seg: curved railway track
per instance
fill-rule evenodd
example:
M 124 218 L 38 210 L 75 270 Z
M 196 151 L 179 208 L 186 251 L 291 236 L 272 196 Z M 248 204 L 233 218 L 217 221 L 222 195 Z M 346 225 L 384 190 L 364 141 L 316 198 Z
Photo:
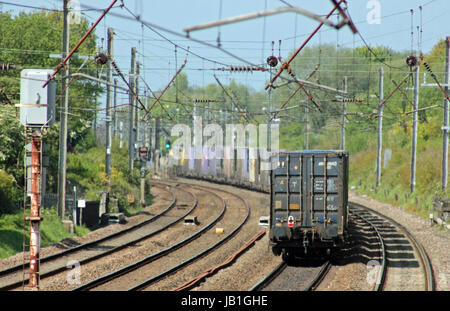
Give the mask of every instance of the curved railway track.
M 370 280 L 367 272 L 362 271 L 361 278 L 369 284 L 374 284 L 372 289 L 376 291 L 387 290 L 422 290 L 431 291 L 435 290 L 435 283 L 432 265 L 430 260 L 422 245 L 418 241 L 403 225 L 388 217 L 365 206 L 357 204 L 353 202 L 349 202 L 349 207 L 363 209 L 363 213 L 359 212 L 357 216 L 355 211 L 351 212 L 354 217 L 361 217 L 362 221 L 368 224 L 371 229 L 369 234 L 375 234 L 377 240 L 369 239 L 371 244 L 375 243 L 379 245 L 378 258 L 374 249 L 367 250 L 362 254 L 360 258 L 367 258 L 367 261 L 361 262 L 368 268 L 376 268 L 369 265 L 371 260 L 377 261 L 379 265 L 375 280 Z M 277 279 L 282 279 L 285 274 L 291 276 L 295 274 L 290 267 L 282 263 L 251 288 L 248 290 L 261 290 L 268 287 L 270 283 Z M 320 269 L 316 269 L 316 278 L 308 285 L 302 288 L 306 290 L 314 290 L 324 277 L 332 265 L 329 263 L 323 265 Z M 373 245 L 367 245 L 367 232 L 364 237 L 360 237 L 365 241 L 365 246 L 376 247 Z M 289 286 L 283 290 L 288 290 L 294 287 Z
M 434 278 L 431 263 L 423 247 L 406 228 L 394 220 L 367 207 L 353 203 L 349 203 L 352 208 L 350 212 L 351 216 L 359 219 L 367 224 L 375 235 L 378 241 L 380 257 L 372 262 L 377 264 L 371 268 L 376 269 L 376 276 L 373 280 L 373 291 L 381 291 L 386 289 L 387 278 L 389 267 L 399 268 L 403 267 L 410 268 L 416 260 L 420 262 L 420 267 L 423 272 L 423 286 L 425 290 L 430 291 L 434 290 Z M 315 290 L 323 279 L 331 267 L 331 263 L 328 261 L 320 267 L 313 268 L 308 265 L 300 265 L 290 266 L 283 262 L 276 267 L 257 283 L 252 286 L 248 291 L 277 290 Z M 405 253 L 409 250 L 413 250 L 414 258 L 411 253 Z M 409 243 L 405 245 L 404 237 L 408 239 Z M 398 250 L 404 251 L 398 254 Z M 312 280 L 307 283 L 306 280 Z
M 266 229 L 262 229 L 248 241 L 237 251 L 234 253 L 223 262 L 217 265 L 206 270 L 192 279 L 171 290 L 174 291 L 184 291 L 189 290 L 197 286 L 205 279 L 211 276 L 216 273 L 216 272 L 229 266 L 241 255 L 256 242 L 256 241 L 266 234 Z
M 227 191 L 204 187 L 195 186 L 188 184 L 183 184 L 187 187 L 208 194 L 212 197 L 221 202 L 221 209 L 219 214 L 211 221 L 199 230 L 182 240 L 162 250 L 133 263 L 78 287 L 74 290 L 89 290 L 93 289 L 100 290 L 141 290 L 146 289 L 153 284 L 186 266 L 216 249 L 235 235 L 245 223 L 249 217 L 250 211 L 248 204 L 244 199 Z M 222 238 L 213 232 L 212 227 L 215 225 L 220 225 L 224 227 L 227 234 Z M 203 202 L 199 202 L 199 206 L 205 205 L 211 201 L 205 198 Z M 240 200 L 239 206 L 232 200 Z M 168 260 L 177 264 L 167 264 Z M 209 236 L 202 240 L 201 236 Z M 244 215 L 241 214 L 244 206 Z M 224 192 L 228 197 L 224 198 Z M 241 221 L 236 225 L 240 217 Z M 196 239 L 196 243 L 190 243 Z M 218 196 L 217 192 L 223 194 Z M 225 215 L 227 210 L 229 216 Z M 228 206 L 226 201 L 229 201 Z M 182 183 L 175 183 L 178 185 Z
M 62 272 L 68 270 L 67 262 L 75 260 L 81 265 L 94 261 L 117 252 L 141 241 L 149 238 L 176 222 L 172 221 L 167 224 L 167 220 L 164 220 L 165 225 L 161 228 L 156 230 L 154 229 L 156 221 L 161 219 L 177 205 L 177 198 L 174 192 L 165 185 L 161 186 L 154 183 L 153 185 L 163 189 L 172 197 L 172 201 L 160 212 L 152 216 L 147 219 L 129 227 L 93 241 L 76 246 L 40 259 L 40 278 L 41 280 Z M 0 271 L 0 290 L 8 290 L 17 289 L 24 286 L 23 269 L 28 267 L 22 265 L 18 265 L 13 267 Z M 194 203 L 189 212 L 196 208 Z M 178 221 L 182 220 L 185 215 L 178 218 Z M 192 198 L 195 203 L 195 197 Z
M 106 256 L 151 237 L 177 223 L 197 209 L 199 205 L 210 211 L 211 220 L 202 219 L 206 224 L 187 237 L 128 265 L 75 288 L 74 290 L 162 290 L 190 290 L 219 270 L 229 266 L 258 239 L 265 235 L 265 229 L 261 231 L 225 260 L 207 263 L 208 268 L 199 268 L 192 272 L 180 272 L 190 276 L 184 278 L 184 282 L 170 283 L 168 276 L 196 265 L 190 265 L 206 257 L 235 236 L 248 220 L 251 211 L 246 200 L 235 193 L 223 189 L 181 182 L 180 181 L 152 182 L 153 186 L 161 187 L 170 193 L 172 200 L 163 211 L 144 221 L 106 237 L 58 253 L 41 259 L 41 280 L 66 270 L 67 255 L 74 256 L 80 252 L 95 252 L 79 261 L 81 265 Z M 414 268 L 415 275 L 420 268 L 423 276 L 422 287 L 429 291 L 436 287 L 431 263 L 423 247 L 405 227 L 392 219 L 363 205 L 349 202 L 351 219 L 358 219 L 367 224 L 376 235 L 379 247 L 379 266 L 373 290 L 395 290 L 400 282 L 407 283 L 403 278 L 409 268 Z M 319 261 L 290 264 L 282 263 L 257 283 L 250 287 L 249 291 L 274 290 L 315 290 L 333 265 L 328 261 Z M 116 239 L 121 239 L 128 234 L 137 233 L 142 228 L 160 218 L 178 205 L 180 209 L 186 210 L 186 195 L 183 203 L 177 200 L 180 195 L 174 192 L 183 192 L 191 197 L 194 202 L 182 216 L 174 217 L 165 225 L 149 234 L 136 234 L 140 237 L 112 247 L 101 248 L 111 244 Z M 23 283 L 22 272 L 22 264 L 0 272 L 0 290 L 8 290 L 21 287 Z M 225 228 L 226 235 L 220 235 L 213 231 L 214 225 Z M 208 236 L 210 241 L 204 243 L 202 237 Z M 142 273 L 145 269 L 154 271 L 150 274 Z M 162 265 L 163 261 L 170 261 L 170 265 Z M 420 277 L 414 276 L 416 284 Z M 211 205 L 215 205 L 216 209 L 211 209 Z M 417 286 L 411 290 L 417 290 Z
M 380 252 L 381 262 L 379 268 L 375 267 L 377 273 L 376 280 L 374 280 L 374 288 L 373 286 L 374 291 L 381 291 L 385 283 L 387 267 L 386 262 L 386 256 L 387 258 L 385 242 L 380 232 L 380 231 L 374 223 L 366 217 L 351 210 L 349 212 L 351 216 L 356 217 L 360 219 L 367 224 L 373 232 L 375 232 L 378 241 Z M 378 263 L 378 260 L 373 263 Z
M 406 268 L 404 269 L 418 268 L 422 271 L 423 281 L 422 287 L 426 291 L 435 291 L 435 282 L 433 270 L 430 260 L 424 248 L 420 243 L 408 229 L 396 221 L 389 217 L 360 204 L 350 202 L 351 213 L 363 219 L 373 227 L 376 232 L 381 245 L 382 255 L 382 261 L 379 269 L 375 288 L 374 289 L 378 291 L 386 289 L 386 282 L 391 270 L 398 268 Z M 402 275 L 396 276 L 391 277 L 401 279 Z

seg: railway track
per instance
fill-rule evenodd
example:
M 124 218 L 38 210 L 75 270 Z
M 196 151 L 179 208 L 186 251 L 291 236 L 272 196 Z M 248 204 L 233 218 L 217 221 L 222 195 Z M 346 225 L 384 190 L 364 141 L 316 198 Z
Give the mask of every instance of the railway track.
M 177 197 L 172 190 L 163 185 L 162 187 L 172 199 L 168 205 L 160 212 L 152 216 L 147 219 L 129 227 L 88 243 L 82 244 L 40 259 L 40 279 L 43 280 L 57 274 L 68 270 L 67 263 L 75 260 L 81 265 L 97 260 L 117 252 L 151 237 L 184 218 L 185 214 L 173 220 L 173 216 L 165 216 L 178 204 L 185 205 L 188 201 L 177 203 Z M 28 268 L 22 265 L 19 265 L 0 271 L 0 290 L 10 290 L 24 288 L 24 279 L 22 270 Z M 193 203 L 188 213 L 192 211 L 196 205 L 196 198 L 192 195 L 191 200 Z M 161 185 L 153 184 L 155 186 L 161 188 Z
M 317 288 L 331 268 L 331 262 L 328 260 L 317 260 L 313 262 L 305 261 L 302 263 L 298 263 L 295 265 L 289 265 L 283 262 L 257 283 L 252 286 L 248 291 L 283 291 L 287 290 L 292 291 L 313 291 Z
M 262 229 L 243 245 L 239 250 L 234 253 L 223 262 L 206 270 L 192 279 L 171 290 L 174 291 L 184 291 L 189 290 L 197 286 L 205 279 L 211 276 L 216 273 L 216 272 L 229 266 L 241 255 L 266 233 L 266 229 Z
M 368 262 L 374 265 L 369 267 L 376 273 L 366 276 L 368 282 L 373 282 L 373 291 L 392 290 L 397 290 L 406 286 L 413 286 L 406 290 L 419 290 L 434 291 L 434 279 L 432 267 L 429 258 L 421 245 L 407 229 L 396 221 L 369 208 L 355 203 L 350 203 L 351 209 L 350 214 L 355 223 L 358 218 L 365 223 L 376 237 L 379 248 L 379 256 Z M 331 267 L 331 263 L 328 261 L 320 267 L 312 268 L 310 264 L 290 266 L 284 262 L 279 265 L 248 290 L 252 291 L 273 290 L 315 290 Z M 406 280 L 400 281 L 406 274 L 410 274 L 408 278 L 412 284 L 408 284 Z M 420 269 L 423 274 L 411 273 L 411 269 Z M 421 282 L 422 288 L 418 288 L 417 282 Z M 368 240 L 366 231 L 364 238 Z M 372 248 L 371 255 L 375 252 Z M 389 283 L 396 284 L 388 286 Z
M 408 282 L 413 288 L 408 288 L 405 290 L 416 290 L 435 291 L 435 280 L 431 262 L 424 248 L 407 228 L 389 217 L 360 204 L 354 203 L 350 203 L 350 210 L 352 214 L 362 219 L 372 226 L 378 237 L 382 255 L 377 274 L 374 290 L 380 291 L 388 289 L 393 290 L 400 290 L 399 286 L 405 286 L 404 284 Z M 389 280 L 393 283 L 403 284 L 390 287 L 388 287 Z M 422 273 L 417 273 L 418 268 Z
M 369 208 L 355 203 L 350 203 L 351 208 L 350 215 L 354 224 L 359 220 L 365 223 L 369 230 L 355 239 L 364 239 L 372 244 L 369 256 L 375 257 L 367 263 L 373 264 L 367 267 L 372 269 L 366 277 L 367 282 L 373 282 L 373 291 L 396 290 L 410 286 L 407 290 L 423 290 L 430 291 L 434 290 L 434 279 L 432 267 L 429 258 L 421 245 L 407 229 L 396 221 Z M 320 267 L 310 267 L 311 263 L 291 265 L 282 262 L 248 290 L 250 291 L 277 290 L 315 290 L 326 275 L 332 265 L 329 260 Z M 374 241 L 367 236 L 372 234 L 376 237 L 379 256 L 375 256 L 373 247 Z M 419 269 L 423 272 L 419 276 L 417 272 L 411 273 L 411 269 Z M 401 280 L 406 274 L 414 274 L 408 277 L 410 284 L 405 280 Z M 418 288 L 417 283 L 421 281 L 422 288 Z M 314 261 L 312 265 L 318 265 Z
M 377 291 L 381 291 L 385 283 L 386 271 L 387 271 L 386 260 L 387 255 L 385 243 L 380 231 L 374 223 L 365 216 L 358 213 L 350 209 L 349 213 L 352 220 L 354 224 L 358 224 L 358 220 L 364 222 L 368 228 L 366 235 L 372 232 L 376 238 L 376 244 L 378 244 L 378 256 L 371 257 L 372 263 L 376 273 L 375 278 L 372 277 L 371 281 L 373 284 L 372 290 Z M 358 230 L 362 230 L 361 225 L 360 225 Z M 374 253 L 374 249 L 371 249 L 371 252 Z M 374 241 L 369 244 L 373 245 Z M 357 232 L 360 234 L 362 232 Z
M 225 190 L 199 185 L 166 181 L 157 185 L 171 190 L 173 200 L 166 209 L 174 208 L 177 198 L 174 192 L 183 191 L 194 198 L 199 195 L 204 196 L 200 201 L 200 206 L 209 203 L 209 211 L 214 197 L 216 207 L 222 205 L 223 211 L 200 230 L 176 243 L 152 254 L 147 257 L 78 287 L 75 290 L 190 290 L 221 269 L 232 265 L 238 256 L 245 251 L 248 246 L 225 259 L 224 255 L 216 255 L 222 259 L 200 265 L 196 269 L 191 263 L 202 261 L 216 250 L 239 231 L 248 219 L 250 212 L 247 202 L 240 196 Z M 362 205 L 350 203 L 351 217 L 367 224 L 376 235 L 380 256 L 376 258 L 380 264 L 373 290 L 399 290 L 399 283 L 408 284 L 407 280 L 401 280 L 414 269 L 414 275 L 419 269 L 423 272 L 421 288 L 415 287 L 409 290 L 434 290 L 434 279 L 431 264 L 422 246 L 416 240 L 401 224 Z M 248 290 L 250 291 L 273 290 L 315 290 L 333 266 L 330 261 L 301 262 L 293 265 L 281 264 Z M 229 211 L 231 205 L 241 212 L 233 214 L 232 230 L 225 222 L 225 211 Z M 226 228 L 227 236 L 220 236 L 212 231 L 214 226 Z M 264 230 L 248 241 L 249 246 L 265 234 Z M 171 274 L 185 274 L 184 278 L 178 278 L 177 283 L 171 282 Z M 13 289 L 22 286 L 22 275 L 20 270 L 20 282 L 2 289 Z M 215 240 L 208 243 L 201 242 L 203 236 L 215 236 Z M 67 269 L 65 265 L 59 271 L 44 273 L 42 279 Z M 0 279 L 0 284 L 9 274 L 5 270 L 0 272 L 4 274 Z M 150 275 L 141 272 L 146 269 L 156 271 Z M 241 222 L 237 225 L 236 214 L 241 214 Z M 169 265 L 161 265 L 161 261 L 169 261 Z M 421 277 L 415 275 L 413 284 Z M 180 257 L 185 251 L 187 256 Z M 86 261 L 94 261 L 95 257 Z M 246 209 L 247 214 L 241 213 Z M 115 251 L 108 250 L 109 254 Z M 240 207 L 235 206 L 239 202 Z M 128 228 L 122 231 L 132 230 Z M 184 217 L 179 217 L 179 221 Z
M 249 217 L 250 211 L 247 203 L 243 198 L 228 192 L 211 188 L 194 186 L 187 184 L 182 185 L 186 187 L 209 194 L 209 198 L 205 198 L 199 201 L 199 207 L 205 206 L 211 212 L 211 206 L 207 206 L 211 201 L 211 197 L 215 197 L 216 201 L 221 202 L 216 206 L 220 211 L 216 217 L 199 230 L 180 241 L 162 250 L 124 267 L 78 287 L 74 290 L 137 290 L 152 289 L 154 284 L 169 275 L 185 267 L 208 254 L 233 237 L 245 223 Z M 226 234 L 222 237 L 212 230 L 214 225 L 223 227 Z M 179 185 L 182 183 L 175 183 Z

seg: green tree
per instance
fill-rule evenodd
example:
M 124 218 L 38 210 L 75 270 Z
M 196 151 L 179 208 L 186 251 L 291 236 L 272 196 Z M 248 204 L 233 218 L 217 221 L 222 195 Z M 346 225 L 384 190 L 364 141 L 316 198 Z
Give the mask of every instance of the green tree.
M 36 11 L 29 13 L 20 12 L 17 16 L 5 11 L 0 13 L 0 63 L 18 65 L 27 68 L 46 68 L 53 69 L 61 60 L 50 58 L 50 54 L 60 54 L 62 43 L 62 34 L 63 16 L 62 12 L 44 12 Z M 5 169 L 7 173 L 13 175 L 18 185 L 23 187 L 24 129 L 18 120 L 18 111 L 13 107 L 4 105 L 17 104 L 20 100 L 20 72 L 16 70 L 0 71 L 0 143 L 0 169 Z M 89 137 L 91 123 L 94 117 L 94 109 L 96 109 L 95 97 L 101 93 L 102 89 L 93 83 L 79 80 L 74 80 L 70 86 L 68 151 L 73 151 L 77 145 L 85 143 Z M 56 123 L 45 133 L 44 140 L 49 146 L 50 164 L 48 178 L 50 191 L 56 191 L 56 182 L 58 157 L 59 117 L 59 109 L 60 101 L 56 103 L 57 118 Z M 71 47 L 75 46 L 79 39 L 86 33 L 90 26 L 89 22 L 86 18 L 82 18 L 81 23 L 71 25 Z M 77 54 L 93 55 L 96 51 L 96 34 L 91 34 L 78 50 Z M 85 67 L 88 74 L 96 75 L 98 66 L 89 62 Z M 71 59 L 71 68 L 78 68 L 83 64 L 81 60 Z M 58 82 L 57 97 L 62 91 Z

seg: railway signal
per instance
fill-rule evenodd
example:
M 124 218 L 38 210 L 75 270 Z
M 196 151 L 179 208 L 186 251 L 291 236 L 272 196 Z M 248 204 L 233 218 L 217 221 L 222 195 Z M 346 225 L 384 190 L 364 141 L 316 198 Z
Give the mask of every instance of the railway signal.
M 55 120 L 55 108 L 56 86 L 53 80 L 44 88 L 40 87 L 42 82 L 47 80 L 52 71 L 44 69 L 25 69 L 21 71 L 20 90 L 20 104 L 15 105 L 20 108 L 20 121 L 25 127 L 26 139 L 32 141 L 28 150 L 26 145 L 25 178 L 25 196 L 31 200 L 24 202 L 24 208 L 30 210 L 30 216 L 25 217 L 25 221 L 29 222 L 29 242 L 23 242 L 24 252 L 29 248 L 29 281 L 28 288 L 31 290 L 39 290 L 40 259 L 41 237 L 40 231 L 42 218 L 40 213 L 41 207 L 41 197 L 43 190 L 42 178 L 43 140 L 43 128 L 47 128 L 53 124 Z M 27 259 L 24 257 L 24 267 Z M 26 273 L 24 268 L 23 273 Z
M 147 159 L 148 157 L 149 151 L 148 153 L 148 148 L 146 147 L 140 147 L 139 150 L 139 157 L 142 159 Z
M 168 150 L 172 149 L 171 148 L 171 144 L 170 140 L 166 140 L 165 144 L 165 148 Z

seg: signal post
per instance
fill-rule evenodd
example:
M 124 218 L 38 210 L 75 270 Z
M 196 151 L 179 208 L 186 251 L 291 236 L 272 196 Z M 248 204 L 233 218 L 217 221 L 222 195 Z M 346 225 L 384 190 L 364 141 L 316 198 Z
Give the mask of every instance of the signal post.
M 142 206 L 145 206 L 145 183 L 146 165 L 148 157 L 148 148 L 146 147 L 140 147 L 139 150 L 139 156 L 141 164 L 140 175 L 141 180 L 140 181 L 140 192 L 141 196 L 140 198 L 140 202 Z
M 30 224 L 29 239 L 29 244 L 24 243 L 24 254 L 29 246 L 29 269 L 28 273 L 24 270 L 24 284 L 25 282 L 25 274 L 29 274 L 29 283 L 26 289 L 35 290 L 39 290 L 40 252 L 40 224 L 42 220 L 40 213 L 42 188 L 43 188 L 41 173 L 42 171 L 42 150 L 43 145 L 42 141 L 43 131 L 55 121 L 55 103 L 56 91 L 54 79 L 44 89 L 42 85 L 49 77 L 52 71 L 50 70 L 26 69 L 21 71 L 20 104 L 15 106 L 20 107 L 20 120 L 26 129 L 26 139 L 31 141 L 30 147 L 26 146 L 25 173 L 24 220 Z M 26 209 L 30 209 L 29 216 L 25 216 Z M 24 267 L 26 267 L 26 257 L 24 256 Z

